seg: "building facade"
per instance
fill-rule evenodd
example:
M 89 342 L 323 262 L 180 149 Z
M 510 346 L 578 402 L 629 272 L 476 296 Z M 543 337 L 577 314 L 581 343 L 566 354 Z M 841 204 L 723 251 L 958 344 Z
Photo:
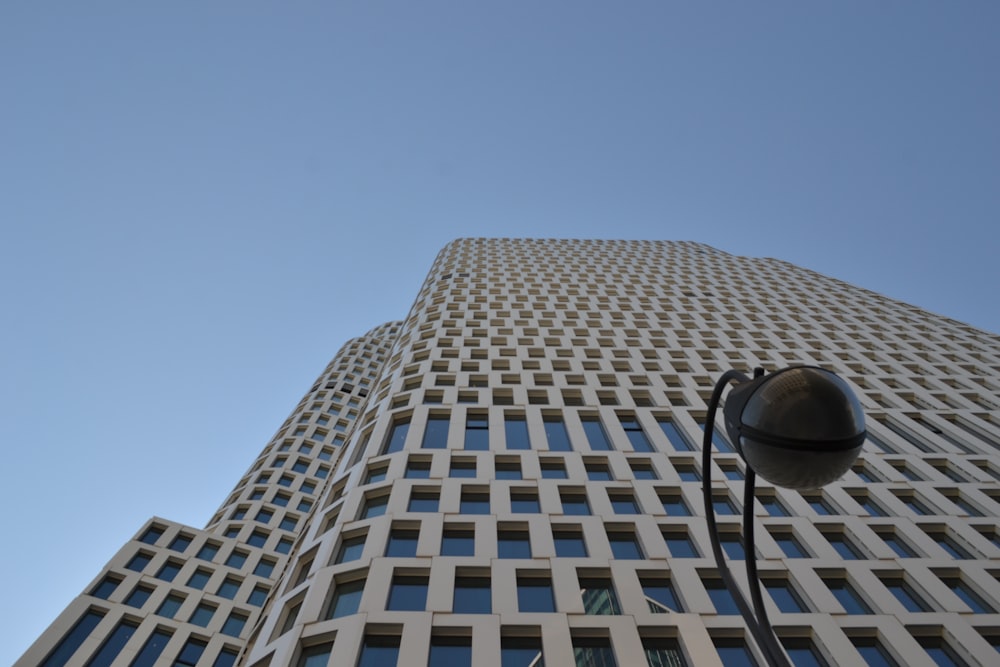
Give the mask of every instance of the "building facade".
M 408 315 L 349 342 L 340 350 L 203 530 L 153 517 L 17 662 L 25 667 L 182 665 L 276 667 L 431 665 L 714 667 L 763 663 L 714 567 L 701 495 L 701 442 L 707 399 L 723 371 L 819 364 L 851 383 L 865 408 L 870 437 L 852 471 L 823 490 L 799 493 L 757 481 L 756 549 L 772 622 L 794 665 L 995 665 L 1000 656 L 1000 338 L 777 260 L 738 257 L 693 242 L 461 239 L 441 250 Z M 712 492 L 724 549 L 732 561 L 743 559 L 740 519 L 744 464 L 718 429 Z

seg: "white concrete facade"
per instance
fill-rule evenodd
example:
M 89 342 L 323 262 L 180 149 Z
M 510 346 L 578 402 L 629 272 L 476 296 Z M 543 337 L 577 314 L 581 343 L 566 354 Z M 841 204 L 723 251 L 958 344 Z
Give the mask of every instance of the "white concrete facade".
M 798 493 L 757 482 L 756 546 L 772 622 L 796 665 L 994 665 L 1000 656 L 1000 338 L 776 260 L 737 257 L 693 242 L 461 239 L 442 249 L 405 320 L 384 325 L 343 347 L 203 530 L 152 518 L 25 654 L 18 666 L 295 665 L 530 665 L 540 652 L 547 665 L 735 665 L 762 662 L 739 616 L 730 612 L 715 572 L 701 499 L 701 425 L 712 386 L 724 370 L 808 364 L 830 368 L 852 384 L 865 406 L 871 438 L 853 470 L 820 492 Z M 717 513 L 728 553 L 738 557 L 743 463 L 721 436 L 713 472 Z

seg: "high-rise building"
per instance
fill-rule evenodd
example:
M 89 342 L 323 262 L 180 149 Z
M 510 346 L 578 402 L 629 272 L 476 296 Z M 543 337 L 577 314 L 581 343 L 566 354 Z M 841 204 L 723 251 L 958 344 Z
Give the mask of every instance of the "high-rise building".
M 714 566 L 701 496 L 701 437 L 711 388 L 724 370 L 809 364 L 833 369 L 851 384 L 865 407 L 870 438 L 851 472 L 823 490 L 798 493 L 759 482 L 755 512 L 759 568 L 775 630 L 795 665 L 987 665 L 1000 663 L 1000 338 L 783 262 L 734 256 L 697 243 L 619 241 L 462 239 L 442 249 L 407 316 L 345 344 L 203 529 L 151 518 L 23 656 L 18 666 L 150 667 L 157 665 L 278 667 L 434 665 L 722 666 L 754 664 L 759 655 Z M 739 516 L 745 465 L 719 429 L 716 441 L 714 503 L 724 549 L 732 561 L 744 558 Z

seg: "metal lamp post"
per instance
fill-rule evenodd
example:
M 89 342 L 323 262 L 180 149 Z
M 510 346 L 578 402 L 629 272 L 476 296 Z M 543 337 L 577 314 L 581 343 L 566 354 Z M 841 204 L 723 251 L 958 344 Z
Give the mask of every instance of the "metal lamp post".
M 754 529 L 755 480 L 757 475 L 778 486 L 800 490 L 819 488 L 841 477 L 851 466 L 859 454 L 866 435 L 863 412 L 859 401 L 845 381 L 832 372 L 817 367 L 799 366 L 786 368 L 765 376 L 763 369 L 756 369 L 752 379 L 734 369 L 724 373 L 716 385 L 708 405 L 703 442 L 703 493 L 708 526 L 714 556 L 721 578 L 732 596 L 754 639 L 771 667 L 792 667 L 767 618 L 757 571 Z M 718 534 L 711 487 L 711 455 L 715 416 L 724 390 L 730 382 L 736 382 L 723 409 L 726 430 L 734 447 L 747 464 L 743 504 L 743 530 L 746 556 L 745 561 L 752 606 L 745 599 L 727 567 Z

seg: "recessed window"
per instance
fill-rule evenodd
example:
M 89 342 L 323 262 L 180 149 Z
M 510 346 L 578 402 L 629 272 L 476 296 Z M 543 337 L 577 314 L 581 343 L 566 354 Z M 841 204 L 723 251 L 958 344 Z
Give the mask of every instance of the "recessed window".
M 327 619 L 333 619 L 354 614 L 358 611 L 365 584 L 365 579 L 353 579 L 348 581 L 336 583 L 333 596 L 327 614 Z
M 697 549 L 685 530 L 668 530 L 663 532 L 664 539 L 671 556 L 679 558 L 695 558 L 700 556 Z
M 428 586 L 428 576 L 394 575 L 391 584 L 386 609 L 396 611 L 423 611 L 426 607 L 426 601 Z
M 221 628 L 221 633 L 229 636 L 238 637 L 243 630 L 249 617 L 243 613 L 232 611 Z
M 366 534 L 352 536 L 343 538 L 335 562 L 341 563 L 353 561 L 361 558 L 366 540 Z
M 232 577 L 226 577 L 217 590 L 215 595 L 228 599 L 234 599 L 240 587 L 241 583 L 240 581 Z
M 614 559 L 643 559 L 644 557 L 636 535 L 630 531 L 607 531 L 607 535 Z
M 388 437 L 383 448 L 382 454 L 391 454 L 402 450 L 404 446 L 410 423 L 409 418 L 406 418 L 395 421 L 392 426 Z
M 560 497 L 564 515 L 591 515 L 589 504 L 583 492 L 570 492 L 562 491 Z
M 585 469 L 587 473 L 588 480 L 593 481 L 609 481 L 613 479 L 611 472 L 606 462 L 588 461 L 590 462 L 585 462 Z
M 599 665 L 603 667 L 618 667 L 609 637 L 586 635 L 572 635 L 572 645 L 577 667 L 588 667 L 592 665 Z
M 481 576 L 457 576 L 455 580 L 453 603 L 453 613 L 478 613 L 487 614 L 491 613 L 491 585 L 489 577 Z
M 843 577 L 826 577 L 824 582 L 842 606 L 846 613 L 855 615 L 864 614 L 871 614 L 872 610 L 866 601 L 861 597 L 852 584 Z
M 746 643 L 742 638 L 724 637 L 715 637 L 713 642 L 722 664 L 728 667 L 756 667 L 758 664 Z
M 599 418 L 595 417 L 582 417 L 581 422 L 584 432 L 591 449 L 597 451 L 607 451 L 613 449 L 611 442 Z
M 537 576 L 533 574 L 526 574 L 517 576 L 517 586 L 518 608 L 519 612 L 540 612 L 544 613 L 556 611 L 551 578 L 544 576 Z
M 631 493 L 613 492 L 609 492 L 609 499 L 613 509 L 616 514 L 639 514 L 640 510 L 637 502 Z
M 506 667 L 525 667 L 540 666 L 544 664 L 540 639 L 536 637 L 505 637 L 501 636 L 501 666 Z
M 389 539 L 386 547 L 385 556 L 390 557 L 415 557 L 419 535 L 419 531 L 415 529 L 394 528 L 390 532 Z
M 399 655 L 400 637 L 390 635 L 369 635 L 365 634 L 360 655 L 358 660 L 357 667 L 394 667 L 397 663 Z
M 369 519 L 384 515 L 386 511 L 389 497 L 387 493 L 375 496 L 369 496 L 364 499 L 360 513 L 359 519 Z
M 108 599 L 113 592 L 115 591 L 122 580 L 118 578 L 109 575 L 104 577 L 90 592 L 90 595 L 102 599 Z
M 450 463 L 450 469 L 449 476 L 453 478 L 475 478 L 477 473 L 476 459 L 453 459 Z
M 683 667 L 687 665 L 677 639 L 665 637 L 642 637 L 642 643 L 647 662 L 650 667 Z
M 188 622 L 201 627 L 206 627 L 211 620 L 217 608 L 204 602 L 198 605 Z
M 767 512 L 769 516 L 777 516 L 782 517 L 789 516 L 789 512 L 774 494 L 759 494 L 757 497 L 758 501 Z
M 809 611 L 802 598 L 789 580 L 784 578 L 771 577 L 762 579 L 764 586 L 770 595 L 775 604 L 782 613 L 799 613 Z
M 524 490 L 511 490 L 510 498 L 511 512 L 516 513 L 536 513 L 540 512 L 540 505 L 537 492 Z
M 125 604 L 137 608 L 141 608 L 146 603 L 153 593 L 154 589 L 143 585 L 139 585 L 134 589 L 125 600 Z
M 664 510 L 667 515 L 676 516 L 690 516 L 691 512 L 679 492 L 677 493 L 661 493 L 659 496 Z
M 180 533 L 170 544 L 169 549 L 182 553 L 189 547 L 192 541 L 192 537 Z
M 405 478 L 416 479 L 425 479 L 430 478 L 431 461 L 427 460 L 411 460 L 408 462 L 405 474 Z
M 439 636 L 435 635 L 431 637 L 428 665 L 447 665 L 451 667 L 472 667 L 472 650 L 471 637 L 465 636 Z
M 880 527 L 875 531 L 884 542 L 901 558 L 911 558 L 919 556 L 913 547 L 897 533 L 893 527 Z
M 553 538 L 557 557 L 587 557 L 588 553 L 582 531 L 578 529 L 553 529 Z
M 269 578 L 272 576 L 276 563 L 270 559 L 262 558 L 259 562 L 254 571 L 254 574 L 263 578 Z
M 163 581 L 170 582 L 176 577 L 180 570 L 182 564 L 172 561 L 167 561 L 161 568 L 155 577 Z
M 671 421 L 667 419 L 660 419 L 658 424 L 675 451 L 691 451 L 694 449 L 687 438 L 683 436 L 677 426 Z
M 808 553 L 796 537 L 790 531 L 772 530 L 770 534 L 787 558 L 805 558 L 810 557 Z
M 411 494 L 408 506 L 408 512 L 438 512 L 439 496 L 438 491 L 419 490 L 414 490 Z
M 106 613 L 102 611 L 90 609 L 86 612 L 63 637 L 42 664 L 42 667 L 53 667 L 66 664 L 73 655 L 101 621 Z
M 732 595 L 721 578 L 715 577 L 703 577 L 702 582 L 705 589 L 712 602 L 717 614 L 724 615 L 735 615 L 739 613 L 738 607 Z
M 658 478 L 654 469 L 651 463 L 644 461 L 631 461 L 629 462 L 634 479 L 639 480 L 654 480 Z
M 498 558 L 532 558 L 529 533 L 525 530 L 504 529 L 500 529 L 497 534 L 498 546 Z
M 522 474 L 520 464 L 519 462 L 504 462 L 498 461 L 495 465 L 495 478 L 499 480 L 518 480 L 522 479 Z
M 208 561 L 212 561 L 218 553 L 220 546 L 210 542 L 206 542 L 197 553 L 196 557 L 202 560 Z
M 442 533 L 441 552 L 441 556 L 474 556 L 475 538 L 474 529 L 459 528 L 450 528 L 446 527 Z
M 155 629 L 143 645 L 130 667 L 153 667 L 165 647 L 172 637 L 171 633 L 165 630 L 159 629 Z
M 828 541 L 842 558 L 847 560 L 860 559 L 864 559 L 865 556 L 858 546 L 842 531 L 822 531 Z
M 605 577 L 580 577 L 579 582 L 584 609 L 586 614 L 593 615 L 616 615 L 621 614 L 621 609 L 615 592 L 610 579 Z
M 951 576 L 939 576 L 942 582 L 958 597 L 967 605 L 972 612 L 979 614 L 987 614 L 996 613 L 994 606 L 986 601 L 984 597 L 977 592 L 958 575 Z
M 489 449 L 489 429 L 488 418 L 484 415 L 473 415 L 471 414 L 467 416 L 466 422 L 464 444 L 464 449 L 471 451 L 485 451 Z
M 620 422 L 634 451 L 643 452 L 649 452 L 654 451 L 639 422 L 633 418 L 621 418 Z
M 546 479 L 567 479 L 568 477 L 565 467 L 562 461 L 550 460 L 544 460 L 540 462 L 540 466 L 542 477 Z
M 526 422 L 523 416 L 506 415 L 504 423 L 505 427 L 505 432 L 506 448 L 510 450 L 524 450 L 531 449 L 531 445 Z
M 883 584 L 903 606 L 907 611 L 914 612 L 926 612 L 931 611 L 930 605 L 901 577 L 882 577 L 881 580 Z
M 163 535 L 164 529 L 158 526 L 153 525 L 146 530 L 139 539 L 140 542 L 152 545 L 156 543 L 159 538 Z
M 665 578 L 643 578 L 640 582 L 649 610 L 654 613 L 684 612 L 670 579 Z
M 254 606 L 262 607 L 266 600 L 268 592 L 267 588 L 259 585 L 254 587 L 249 596 L 247 602 Z
M 146 552 L 139 552 L 129 560 L 125 567 L 130 570 L 138 572 L 142 572 L 152 559 L 152 555 Z

